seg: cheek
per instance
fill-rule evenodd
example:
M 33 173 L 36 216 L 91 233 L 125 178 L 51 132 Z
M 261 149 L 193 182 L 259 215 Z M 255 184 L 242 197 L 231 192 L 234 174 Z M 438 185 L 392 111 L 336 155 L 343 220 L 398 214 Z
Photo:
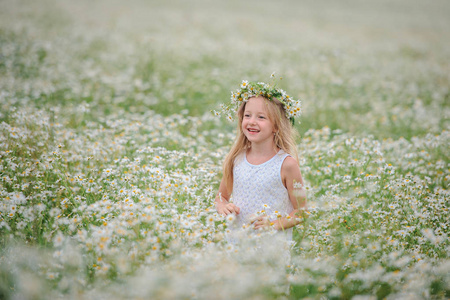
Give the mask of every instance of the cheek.
M 241 132 L 245 134 L 245 125 L 246 124 L 242 123 L 240 128 Z

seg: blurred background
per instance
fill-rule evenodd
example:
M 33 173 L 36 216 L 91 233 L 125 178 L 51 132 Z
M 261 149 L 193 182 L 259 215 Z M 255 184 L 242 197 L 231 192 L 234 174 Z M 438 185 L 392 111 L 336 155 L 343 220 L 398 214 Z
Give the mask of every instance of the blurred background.
M 383 299 L 449 298 L 448 217 L 450 82 L 450 1 L 383 0 L 227 1 L 201 0 L 146 1 L 86 0 L 0 0 L 0 299 L 133 299 L 187 299 L 210 299 L 212 294 L 225 299 L 284 299 L 285 285 L 291 285 L 290 298 Z M 235 124 L 215 117 L 211 111 L 230 100 L 230 91 L 237 89 L 243 79 L 267 82 L 274 71 L 278 86 L 302 101 L 298 146 L 311 215 L 294 229 L 293 265 L 287 267 L 273 258 L 281 259 L 277 245 L 265 256 L 249 252 L 245 242 L 241 253 L 223 241 L 228 222 L 216 214 L 213 203 L 221 177 L 221 164 L 234 138 Z
M 81 104 L 90 106 L 90 112 L 84 116 L 85 120 L 96 120 L 105 115 L 129 113 L 143 113 L 148 109 L 167 116 L 181 111 L 197 116 L 218 108 L 219 103 L 229 101 L 230 90 L 237 88 L 241 80 L 268 81 L 272 72 L 283 78 L 278 84 L 292 96 L 303 101 L 302 124 L 297 127 L 302 134 L 310 128 L 328 127 L 362 135 L 372 134 L 380 138 L 402 136 L 408 138 L 430 132 L 439 132 L 448 126 L 447 119 L 449 114 L 450 6 L 449 1 L 368 1 L 354 0 L 332 1 L 179 1 L 69 1 L 65 0 L 23 1 L 2 0 L 0 4 L 0 87 L 2 91 L 2 119 L 11 106 L 32 104 L 41 107 L 58 107 L 68 114 Z

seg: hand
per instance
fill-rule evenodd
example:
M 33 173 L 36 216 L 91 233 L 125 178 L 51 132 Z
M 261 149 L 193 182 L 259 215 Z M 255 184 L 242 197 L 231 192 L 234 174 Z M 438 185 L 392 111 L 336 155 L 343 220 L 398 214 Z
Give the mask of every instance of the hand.
M 272 224 L 271 223 L 267 216 L 257 216 L 250 222 L 254 225 L 254 229 L 269 229 Z
M 232 203 L 228 203 L 223 202 L 225 203 L 216 203 L 216 209 L 218 213 L 224 216 L 227 216 L 228 214 L 235 213 L 236 215 L 239 214 L 240 210 L 241 209 Z

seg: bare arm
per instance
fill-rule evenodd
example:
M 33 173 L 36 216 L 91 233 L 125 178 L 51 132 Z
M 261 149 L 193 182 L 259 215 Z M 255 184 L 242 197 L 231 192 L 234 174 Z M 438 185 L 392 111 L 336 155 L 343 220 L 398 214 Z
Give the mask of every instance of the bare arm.
M 226 183 L 224 178 L 223 177 L 219 187 L 219 190 L 216 196 L 215 201 L 215 206 L 218 213 L 224 216 L 225 216 L 232 213 L 239 214 L 240 210 L 240 208 L 235 205 L 234 204 L 229 202 L 230 195 L 227 190 Z
M 294 226 L 300 223 L 301 219 L 305 217 L 304 214 L 306 207 L 306 193 L 304 187 L 304 182 L 302 177 L 301 172 L 296 160 L 291 157 L 287 157 L 283 163 L 281 173 L 283 181 L 288 191 L 289 197 L 294 209 L 288 216 L 281 218 L 276 221 L 274 225 L 276 230 L 281 230 L 289 228 Z

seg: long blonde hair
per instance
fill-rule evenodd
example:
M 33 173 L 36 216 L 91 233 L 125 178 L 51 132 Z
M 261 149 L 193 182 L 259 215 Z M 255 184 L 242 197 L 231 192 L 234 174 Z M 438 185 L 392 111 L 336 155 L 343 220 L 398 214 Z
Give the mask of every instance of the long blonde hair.
M 276 148 L 279 148 L 289 154 L 298 162 L 298 153 L 295 141 L 297 134 L 296 130 L 294 129 L 286 115 L 283 105 L 280 101 L 275 98 L 271 100 L 264 98 L 265 100 L 268 117 L 274 125 L 275 132 L 274 137 L 274 144 Z M 243 151 L 245 151 L 250 148 L 251 144 L 242 131 L 242 124 L 246 103 L 245 101 L 240 107 L 237 113 L 238 118 L 237 135 L 233 145 L 230 151 L 226 157 L 223 164 L 223 173 L 228 193 L 231 195 L 233 187 L 233 172 L 234 162 L 237 156 Z

